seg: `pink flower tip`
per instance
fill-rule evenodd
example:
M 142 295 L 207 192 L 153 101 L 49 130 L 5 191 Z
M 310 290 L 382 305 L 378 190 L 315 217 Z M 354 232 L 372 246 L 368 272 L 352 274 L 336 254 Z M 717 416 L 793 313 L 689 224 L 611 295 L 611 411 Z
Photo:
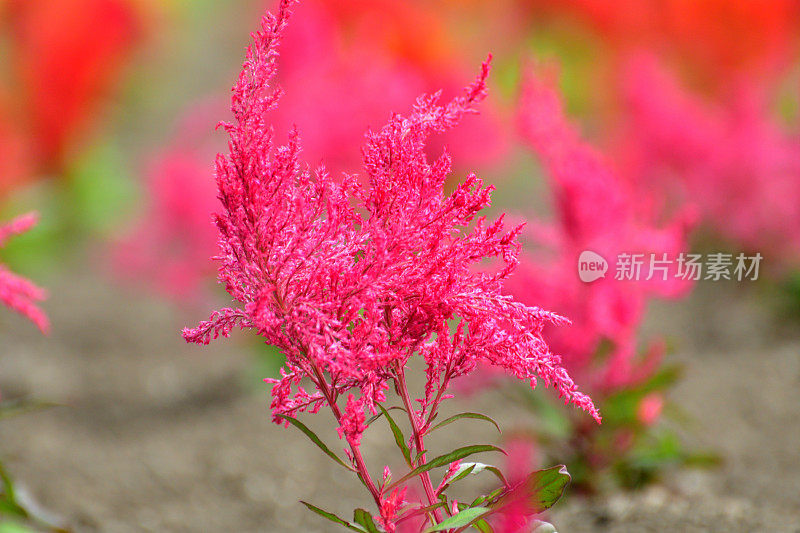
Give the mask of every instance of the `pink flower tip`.
M 48 334 L 50 330 L 50 324 L 46 315 L 36 303 L 45 300 L 47 296 L 47 292 L 27 279 L 11 272 L 4 265 L 0 264 L 0 303 L 26 317 L 38 327 L 44 334 Z M 38 216 L 35 212 L 19 216 L 5 225 L 0 225 L 0 248 L 4 245 L 11 237 L 26 232 L 38 222 Z

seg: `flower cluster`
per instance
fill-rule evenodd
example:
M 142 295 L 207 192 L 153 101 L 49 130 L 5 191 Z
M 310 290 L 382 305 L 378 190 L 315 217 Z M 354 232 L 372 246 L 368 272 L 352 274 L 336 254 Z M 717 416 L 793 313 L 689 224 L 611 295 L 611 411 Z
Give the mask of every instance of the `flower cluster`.
M 336 177 L 341 171 L 354 172 L 360 167 L 364 131 L 371 125 L 384 123 L 388 111 L 410 103 L 418 94 L 432 89 L 459 90 L 464 70 L 448 45 L 449 41 L 442 19 L 429 9 L 403 0 L 384 0 L 380 2 L 310 0 L 296 7 L 297 16 L 282 38 L 284 64 L 276 78 L 285 91 L 280 107 L 273 110 L 269 122 L 280 137 L 296 126 L 303 134 L 303 159 L 313 166 L 323 160 L 328 171 Z M 209 110 L 226 101 L 222 94 L 201 105 L 191 105 L 184 113 L 171 145 L 148 166 L 145 193 L 149 204 L 136 227 L 114 248 L 113 273 L 125 279 L 143 279 L 161 295 L 183 302 L 195 303 L 214 276 L 214 267 L 205 259 L 214 253 L 217 232 L 210 220 L 217 203 L 214 182 L 206 179 L 207 146 L 212 138 L 207 119 Z M 508 143 L 493 107 L 469 118 L 468 127 L 442 133 L 428 148 L 429 153 L 446 144 L 464 167 L 496 160 Z M 426 39 L 421 41 L 403 30 L 408 27 L 424 28 Z
M 552 76 L 530 72 L 523 85 L 518 117 L 521 134 L 540 159 L 553 190 L 557 219 L 553 224 L 531 225 L 528 233 L 533 241 L 542 246 L 540 252 L 529 256 L 509 285 L 510 293 L 524 301 L 536 301 L 570 317 L 575 325 L 567 331 L 554 331 L 551 344 L 563 355 L 565 367 L 582 379 L 594 379 L 592 385 L 599 390 L 618 387 L 645 377 L 657 361 L 658 350 L 653 351 L 645 366 L 636 365 L 637 334 L 648 299 L 653 296 L 676 297 L 688 290 L 689 283 L 674 276 L 656 277 L 648 281 L 617 281 L 612 276 L 589 283 L 582 282 L 576 274 L 580 254 L 587 249 L 608 258 L 633 250 L 672 256 L 685 249 L 689 214 L 681 214 L 668 224 L 659 225 L 655 203 L 635 191 L 600 153 L 581 139 L 579 133 L 566 117 Z M 613 350 L 602 369 L 594 368 L 594 358 L 602 341 L 611 341 Z
M 36 302 L 44 300 L 47 295 L 46 291 L 28 280 L 13 273 L 0 263 L 0 303 L 30 319 L 44 334 L 49 331 L 49 320 L 42 310 L 37 306 Z M 5 224 L 0 226 L 0 249 L 13 236 L 26 232 L 37 223 L 37 216 L 33 213 L 20 216 Z
M 230 137 L 230 156 L 218 156 L 216 174 L 223 211 L 215 216 L 220 235 L 220 279 L 240 306 L 219 311 L 196 328 L 183 331 L 187 341 L 205 343 L 237 326 L 254 329 L 269 343 L 280 347 L 287 356 L 286 368 L 272 390 L 274 419 L 329 405 L 342 421 L 336 401 L 345 392 L 359 388 L 366 409 L 384 400 L 389 381 L 401 377 L 408 358 L 419 352 L 428 364 L 428 382 L 422 410 L 440 399 L 452 379 L 472 371 L 478 361 L 486 361 L 534 384 L 538 376 L 567 400 L 600 418 L 590 399 L 580 392 L 540 336 L 546 323 L 562 324 L 566 321 L 553 313 L 520 304 L 501 294 L 502 283 L 516 265 L 520 227 L 504 233 L 501 219 L 491 224 L 476 216 L 489 202 L 491 190 L 472 174 L 447 197 L 442 189 L 451 167 L 447 153 L 430 163 L 425 153 L 425 140 L 454 126 L 484 95 L 488 64 L 464 95 L 440 106 L 438 94 L 419 98 L 410 117 L 394 115 L 380 131 L 369 132 L 363 151 L 368 186 L 361 186 L 352 175 L 338 183 L 322 167 L 313 172 L 301 166 L 299 134 L 293 130 L 286 145 L 276 147 L 264 114 L 274 108 L 281 93 L 268 85 L 275 74 L 278 42 L 290 2 L 283 1 L 278 17 L 267 16 L 250 49 L 231 101 L 235 122 L 223 124 Z M 492 275 L 470 268 L 486 257 L 500 257 L 506 266 Z M 310 393 L 298 385 L 303 378 L 311 378 L 316 390 Z M 352 441 L 349 425 L 343 429 Z

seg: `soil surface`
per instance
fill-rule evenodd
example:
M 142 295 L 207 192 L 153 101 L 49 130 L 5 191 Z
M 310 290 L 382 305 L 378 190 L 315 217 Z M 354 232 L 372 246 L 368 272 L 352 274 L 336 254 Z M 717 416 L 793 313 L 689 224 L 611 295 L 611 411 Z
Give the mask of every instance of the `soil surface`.
M 0 452 L 19 483 L 44 508 L 62 517 L 76 531 L 226 531 L 289 531 L 322 532 L 336 529 L 298 504 L 300 498 L 341 514 L 366 504 L 360 486 L 293 429 L 279 427 L 269 422 L 267 392 L 246 375 L 254 373 L 254 350 L 244 335 L 203 348 L 184 344 L 178 330 L 208 315 L 206 309 L 187 311 L 148 299 L 137 292 L 113 287 L 97 276 L 83 273 L 49 283 L 52 296 L 47 307 L 55 327 L 50 337 L 42 337 L 28 324 L 6 312 L 0 313 L 0 388 L 6 398 L 30 396 L 59 402 L 63 406 L 3 421 L 0 425 Z M 666 333 L 678 350 L 671 357 L 686 364 L 686 375 L 672 397 L 695 421 L 688 431 L 688 444 L 714 448 L 725 458 L 721 467 L 708 471 L 684 471 L 671 474 L 660 485 L 635 493 L 614 492 L 593 500 L 569 498 L 549 517 L 561 532 L 638 531 L 800 532 L 800 337 L 797 325 L 776 317 L 775 307 L 756 290 L 710 284 L 701 286 L 689 300 L 652 310 L 647 330 Z M 383 465 L 394 453 L 378 431 L 366 433 L 367 463 Z M 477 398 L 478 408 L 505 423 L 521 416 L 495 396 Z M 456 437 L 474 442 L 497 438 L 479 425 L 464 424 Z M 338 448 L 332 424 L 322 413 L 314 421 L 314 427 Z

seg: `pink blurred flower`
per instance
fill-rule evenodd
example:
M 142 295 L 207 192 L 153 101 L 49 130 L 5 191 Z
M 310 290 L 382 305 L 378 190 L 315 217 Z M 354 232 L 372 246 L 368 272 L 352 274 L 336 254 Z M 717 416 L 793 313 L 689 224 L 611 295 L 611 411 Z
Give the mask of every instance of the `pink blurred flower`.
M 579 133 L 566 117 L 552 75 L 530 73 L 523 85 L 519 115 L 519 128 L 524 138 L 539 157 L 552 187 L 555 200 L 557 221 L 550 224 L 532 224 L 528 230 L 528 237 L 541 248 L 525 257 L 519 272 L 508 284 L 509 292 L 522 300 L 539 302 L 571 318 L 573 326 L 552 332 L 552 345 L 564 358 L 565 367 L 583 379 L 594 379 L 593 386 L 601 389 L 614 388 L 642 379 L 644 370 L 653 368 L 652 359 L 643 367 L 637 360 L 637 334 L 648 300 L 653 297 L 677 297 L 688 291 L 689 283 L 675 278 L 673 267 L 664 280 L 657 276 L 650 280 L 615 280 L 613 270 L 605 277 L 590 283 L 581 282 L 577 274 L 578 257 L 585 249 L 597 253 L 611 263 L 621 253 L 665 254 L 672 258 L 685 249 L 688 215 L 683 213 L 667 224 L 658 224 L 658 208 L 651 199 L 631 187 L 604 156 L 581 139 Z M 597 352 L 604 340 L 612 342 L 612 351 L 602 368 L 595 368 Z M 651 357 L 657 358 L 659 352 L 653 351 Z
M 509 474 L 508 485 L 512 487 L 524 483 L 527 475 L 536 468 L 537 462 L 535 444 L 527 438 L 513 438 L 504 446 L 507 452 L 506 470 Z M 531 530 L 530 526 L 534 521 L 536 513 L 531 513 L 529 498 L 517 497 L 511 499 L 492 520 L 492 526 L 497 533 L 526 533 Z
M 337 179 L 342 171 L 360 172 L 361 150 L 366 129 L 381 127 L 394 109 L 403 108 L 419 94 L 442 89 L 447 93 L 457 92 L 468 73 L 464 60 L 453 47 L 444 24 L 430 7 L 406 0 L 310 0 L 299 4 L 297 21 L 287 29 L 278 82 L 285 92 L 281 106 L 273 113 L 271 122 L 279 136 L 287 135 L 295 125 L 303 136 L 304 159 L 314 167 L 324 161 L 327 169 Z M 497 107 L 490 104 L 480 115 L 465 117 L 465 127 L 433 136 L 429 143 L 428 154 L 438 153 L 444 145 L 459 163 L 467 168 L 496 162 L 508 150 L 508 141 Z
M 209 293 L 215 269 L 206 259 L 214 253 L 217 234 L 212 215 L 217 206 L 216 185 L 213 176 L 213 167 L 207 162 L 214 152 L 212 118 L 218 107 L 211 103 L 193 105 L 182 118 L 171 145 L 151 161 L 147 173 L 146 191 L 147 209 L 136 226 L 114 246 L 112 258 L 115 274 L 154 289 L 161 294 L 183 302 L 196 302 Z
M 664 405 L 664 397 L 659 393 L 651 393 L 642 399 L 637 409 L 637 418 L 643 425 L 648 426 L 653 425 L 660 418 Z
M 50 326 L 48 318 L 42 310 L 37 306 L 36 302 L 44 300 L 47 296 L 46 291 L 26 279 L 11 272 L 4 265 L 0 264 L 0 302 L 7 307 L 28 318 L 45 334 L 49 332 Z M 13 236 L 26 232 L 37 223 L 38 217 L 34 212 L 15 218 L 10 222 L 0 226 L 0 249 Z
M 705 222 L 720 234 L 741 246 L 770 255 L 786 264 L 797 264 L 800 259 L 800 131 L 781 126 L 770 110 L 770 90 L 758 79 L 741 76 L 730 87 L 730 97 L 710 102 L 684 88 L 653 55 L 639 54 L 631 59 L 621 78 L 626 99 L 627 123 L 620 142 L 621 148 L 630 165 L 642 178 L 641 187 L 653 188 L 653 183 L 677 196 L 678 200 L 696 204 Z

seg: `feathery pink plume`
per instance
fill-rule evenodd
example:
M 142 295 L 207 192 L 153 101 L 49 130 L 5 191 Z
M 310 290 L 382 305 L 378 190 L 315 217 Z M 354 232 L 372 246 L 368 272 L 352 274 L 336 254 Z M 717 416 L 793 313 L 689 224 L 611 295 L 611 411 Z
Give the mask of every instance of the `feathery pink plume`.
M 485 63 L 477 80 L 460 96 L 442 105 L 437 94 L 419 97 L 410 116 L 394 115 L 381 130 L 368 132 L 363 152 L 366 186 L 350 176 L 335 181 L 323 167 L 313 172 L 301 164 L 299 134 L 293 129 L 286 145 L 276 147 L 266 115 L 276 106 L 281 92 L 270 87 L 276 72 L 277 47 L 293 1 L 282 0 L 277 16 L 268 15 L 255 35 L 232 97 L 233 122 L 222 124 L 230 136 L 230 155 L 218 155 L 216 175 L 223 210 L 218 213 L 220 280 L 240 307 L 220 311 L 194 329 L 183 330 L 186 341 L 204 343 L 237 327 L 255 329 L 268 343 L 281 347 L 288 360 L 272 391 L 273 420 L 305 410 L 316 411 L 352 390 L 359 389 L 364 410 L 384 400 L 388 383 L 416 352 L 428 363 L 428 379 L 421 407 L 435 404 L 452 379 L 468 374 L 483 360 L 534 384 L 538 378 L 599 420 L 591 400 L 581 393 L 541 336 L 545 323 L 565 323 L 559 315 L 517 303 L 501 292 L 503 282 L 517 264 L 519 227 L 505 233 L 501 220 L 488 224 L 478 213 L 489 204 L 491 190 L 472 174 L 447 197 L 442 190 L 451 167 L 448 153 L 430 162 L 425 151 L 427 138 L 453 128 L 485 95 L 489 64 Z M 494 274 L 475 272 L 472 267 L 484 258 L 500 258 L 506 266 Z M 304 377 L 311 378 L 318 390 L 310 393 L 297 386 Z M 351 441 L 357 437 L 351 430 L 360 424 L 351 414 L 354 425 L 341 428 Z M 457 323 L 455 334 L 448 327 Z

